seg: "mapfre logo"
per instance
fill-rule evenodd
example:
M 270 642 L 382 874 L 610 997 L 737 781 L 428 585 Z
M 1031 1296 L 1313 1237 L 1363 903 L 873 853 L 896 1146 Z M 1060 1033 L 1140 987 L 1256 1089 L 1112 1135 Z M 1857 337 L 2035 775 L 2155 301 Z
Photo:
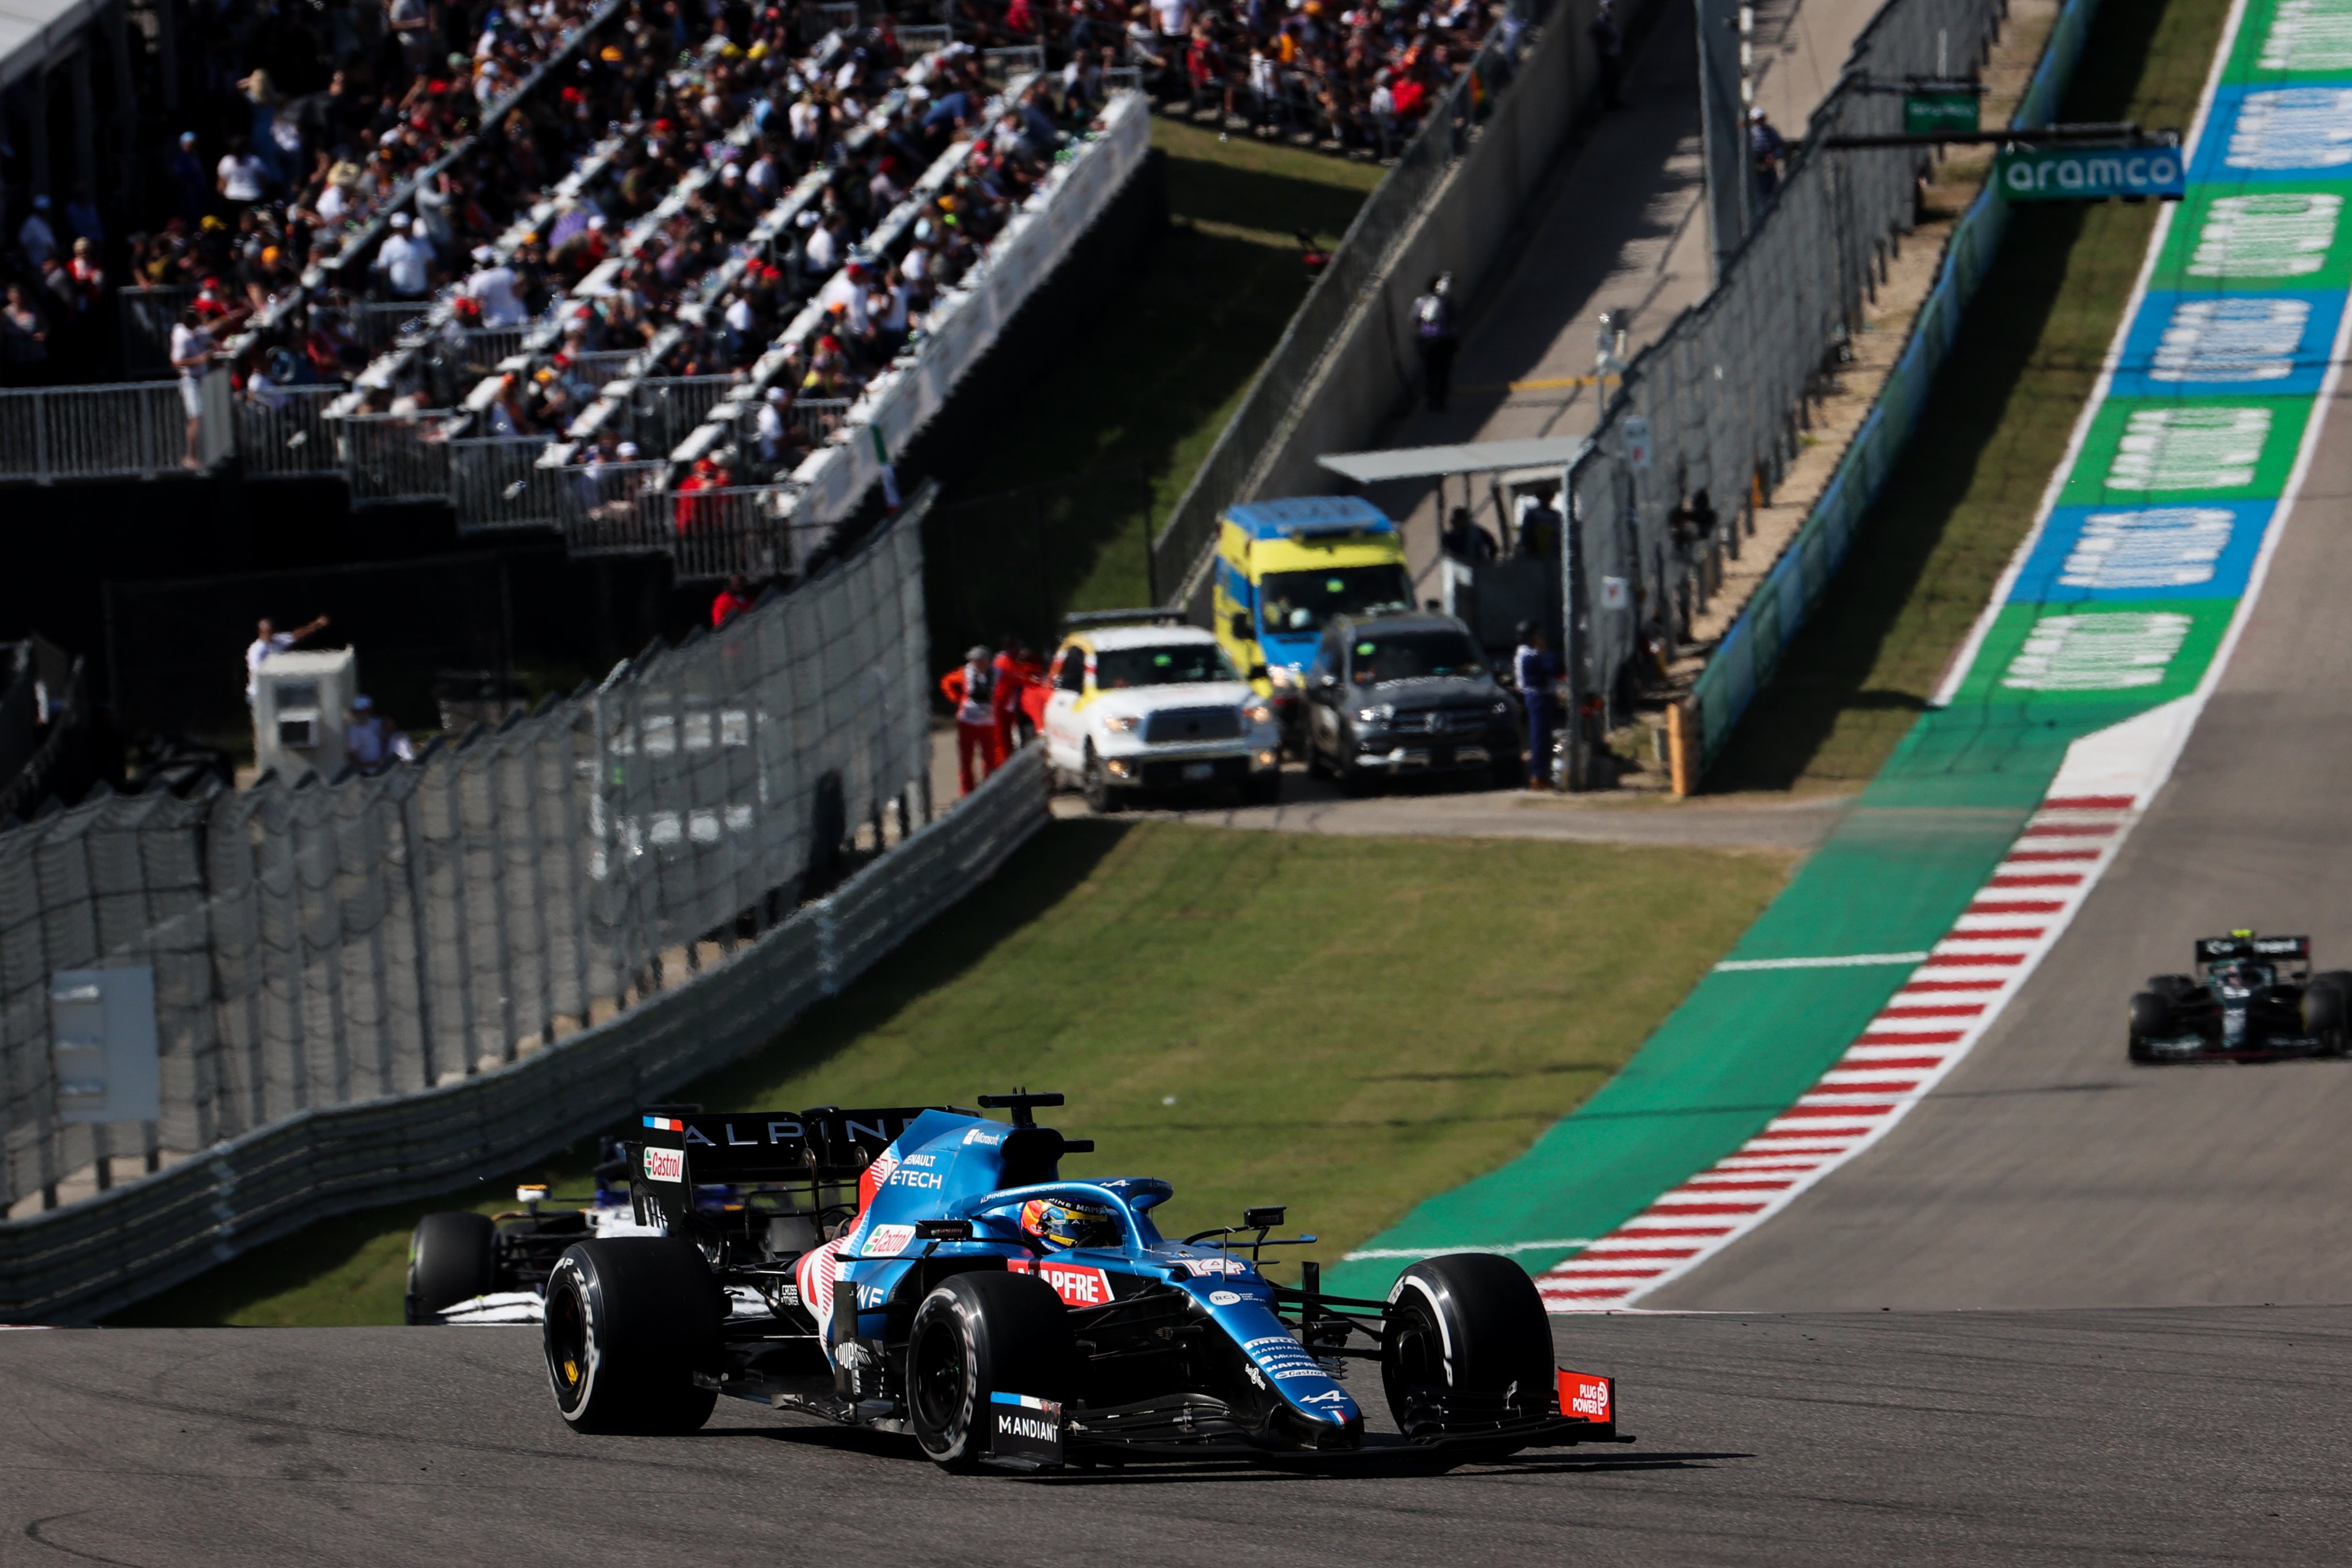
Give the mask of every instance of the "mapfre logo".
M 1106 1271 L 1095 1268 L 1041 1260 L 1013 1260 L 1008 1265 L 1013 1271 L 1034 1273 L 1051 1286 L 1067 1307 L 1089 1307 L 1108 1304 L 1114 1297 Z
M 646 1146 L 643 1150 L 642 1162 L 645 1174 L 648 1180 L 677 1184 L 684 1180 L 684 1155 L 681 1149 Z
M 1613 1419 L 1610 1381 L 1560 1370 L 1558 1375 L 1559 1397 L 1561 1415 L 1606 1424 Z

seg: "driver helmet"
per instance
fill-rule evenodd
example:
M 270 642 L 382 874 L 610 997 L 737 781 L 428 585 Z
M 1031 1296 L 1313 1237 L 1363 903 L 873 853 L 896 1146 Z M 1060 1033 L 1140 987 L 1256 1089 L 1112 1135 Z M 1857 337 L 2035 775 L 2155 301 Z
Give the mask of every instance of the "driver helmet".
M 1020 1222 L 1023 1232 L 1050 1249 L 1117 1246 L 1121 1232 L 1117 1214 L 1108 1206 L 1087 1200 L 1066 1197 L 1046 1197 L 1028 1200 L 1021 1210 Z

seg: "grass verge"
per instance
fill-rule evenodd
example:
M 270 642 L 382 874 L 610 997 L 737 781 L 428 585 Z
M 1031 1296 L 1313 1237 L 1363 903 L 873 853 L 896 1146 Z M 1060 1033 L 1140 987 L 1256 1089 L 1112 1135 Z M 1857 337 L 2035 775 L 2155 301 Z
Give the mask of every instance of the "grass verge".
M 1335 246 L 1384 169 L 1243 137 L 1222 142 L 1213 131 L 1155 118 L 1153 142 L 1166 156 L 1170 226 L 1149 243 L 1129 277 L 1097 312 L 1094 328 L 1004 415 L 985 464 L 945 496 L 926 533 L 927 583 L 935 658 L 1011 630 L 1046 644 L 1066 611 L 1149 603 L 1148 540 L 1167 517 L 1308 289 L 1295 233 L 1307 228 L 1324 246 Z
M 2111 342 L 2140 267 L 2158 207 L 2112 203 L 2090 206 L 2021 204 L 1909 444 L 1827 597 L 1784 656 L 1774 681 L 1758 696 L 1706 782 L 1709 790 L 1858 789 L 1874 776 L 1918 715 L 2033 519 Z M 2189 128 L 2228 13 L 2227 0 L 2163 0 L 2162 4 L 2102 5 L 2060 118 Z
M 684 1093 L 713 1107 L 956 1103 L 1019 1084 L 1070 1095 L 1057 1125 L 1100 1141 L 1099 1155 L 1073 1157 L 1070 1174 L 1157 1174 L 1176 1184 L 1165 1224 L 1180 1231 L 1234 1218 L 1245 1204 L 1284 1201 L 1328 1260 L 1399 1218 L 1415 1202 L 1511 1159 L 1614 1072 L 1784 883 L 1794 857 L 1769 853 L 1523 841 L 1360 839 L 1079 821 L 1055 823 L 994 878 L 841 996 L 806 1014 L 760 1052 Z M 121 1324 L 324 1324 L 398 1322 L 407 1234 L 420 1212 L 465 1203 L 446 1200 L 352 1215 L 269 1246 L 121 1314 Z M 485 1209 L 509 1206 L 512 1175 L 477 1188 Z M 586 1162 L 573 1157 L 526 1174 L 579 1182 Z

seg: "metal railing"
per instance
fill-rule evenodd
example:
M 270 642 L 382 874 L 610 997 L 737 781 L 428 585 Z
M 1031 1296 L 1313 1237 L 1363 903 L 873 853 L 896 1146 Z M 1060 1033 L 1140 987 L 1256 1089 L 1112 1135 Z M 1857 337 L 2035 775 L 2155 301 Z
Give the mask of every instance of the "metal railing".
M 634 382 L 627 406 L 627 434 L 646 452 L 670 452 L 708 416 L 711 409 L 738 383 L 737 378 L 725 374 L 693 376 L 643 376 Z
M 1997 184 L 1988 183 L 1949 235 L 1937 280 L 1913 321 L 1910 337 L 1831 480 L 1787 549 L 1713 650 L 1687 700 L 1697 717 L 1701 772 L 1720 755 L 1748 706 L 1767 682 L 1828 585 L 1903 452 L 1931 393 L 1937 371 L 1959 338 L 1969 302 L 1998 255 L 2009 217 L 2009 199 Z M 2099 1 L 2067 0 L 2025 94 L 2010 115 L 2011 127 L 2044 126 L 2054 120 Z
M 1797 453 L 1813 381 L 1846 342 L 1902 235 L 1913 226 L 1926 150 L 1916 146 L 1829 148 L 1831 139 L 1892 135 L 1904 130 L 1903 97 L 1877 86 L 1975 66 L 2000 12 L 2000 0 L 1890 0 L 1856 41 L 1841 83 L 1812 114 L 1807 137 L 1748 235 L 1721 268 L 1717 287 L 1633 359 L 1570 477 L 1571 527 L 1563 535 L 1574 690 L 1601 698 L 1612 724 L 1621 716 L 1626 677 L 1654 639 L 1677 639 L 1682 584 L 1700 565 L 1675 538 L 1675 514 L 1701 491 L 1735 528 L 1740 513 L 1770 493 Z
M 339 384 L 295 386 L 257 395 L 250 392 L 236 400 L 237 448 L 248 478 L 274 478 L 341 475 L 344 466 L 333 423 L 325 419 L 326 410 L 345 390 Z
M 721 580 L 736 571 L 755 579 L 795 573 L 802 559 L 795 544 L 801 532 L 823 533 L 825 528 L 795 528 L 791 517 L 794 492 L 785 485 L 722 487 L 699 491 L 645 489 L 637 496 L 638 527 L 648 535 L 667 528 L 676 577 L 680 581 Z
M 982 76 L 989 84 L 1001 89 L 1025 75 L 1034 75 L 1045 70 L 1045 52 L 1042 47 L 1031 45 L 991 48 L 982 51 Z
M 451 500 L 457 515 L 460 534 L 519 528 L 562 528 L 561 487 L 548 483 L 535 464 L 550 444 L 544 436 L 450 438 L 442 444 L 446 452 Z
M 1027 750 L 955 810 L 930 821 L 919 496 L 898 521 L 790 594 L 765 600 L 722 628 L 630 663 L 603 685 L 378 777 L 180 798 L 168 792 L 89 803 L 0 835 L 0 1089 L 5 1099 L 0 1199 L 58 1206 L 0 1225 L 0 1319 L 97 1313 L 352 1201 L 433 1191 L 574 1138 L 755 1046 L 810 1002 L 836 990 L 985 878 L 1046 820 L 1042 758 Z M 46 995 L 55 971 L 95 965 L 149 968 L 162 1045 L 160 1121 L 60 1124 Z M 100 1161 L 157 1148 L 190 1153 L 184 1163 L 71 1202 Z M 839 876 L 851 843 L 869 862 L 817 899 L 810 879 Z
M 0 479 L 49 483 L 58 480 L 138 477 L 208 471 L 235 450 L 229 376 L 216 369 L 202 379 L 0 392 Z M 192 417 L 186 400 L 194 386 L 199 412 Z M 191 423 L 198 427 L 193 455 L 190 444 Z
M 0 1225 L 0 1319 L 86 1322 L 192 1277 L 258 1244 L 353 1208 L 426 1197 L 632 1121 L 641 1106 L 745 1055 L 814 1002 L 839 991 L 988 878 L 1047 821 L 1042 754 L 1034 746 L 1018 754 L 959 806 L 913 832 L 823 898 L 807 903 L 759 937 L 722 956 L 687 982 L 501 1068 L 387 1098 L 307 1109 L 215 1145 L 173 1167 L 51 1212 Z
M 539 469 L 541 486 L 555 489 L 568 553 L 578 556 L 667 553 L 670 536 L 665 531 L 647 532 L 640 520 L 650 513 L 640 508 L 639 496 L 648 489 L 661 486 L 671 465 L 664 459 L 616 462 L 598 462 Z
M 354 505 L 434 502 L 446 501 L 451 493 L 447 443 L 436 438 L 429 416 L 382 413 L 347 413 L 332 418 L 346 477 Z
M 184 286 L 124 287 L 117 292 L 116 298 L 125 373 L 134 378 L 174 375 L 170 358 L 171 332 L 197 291 Z

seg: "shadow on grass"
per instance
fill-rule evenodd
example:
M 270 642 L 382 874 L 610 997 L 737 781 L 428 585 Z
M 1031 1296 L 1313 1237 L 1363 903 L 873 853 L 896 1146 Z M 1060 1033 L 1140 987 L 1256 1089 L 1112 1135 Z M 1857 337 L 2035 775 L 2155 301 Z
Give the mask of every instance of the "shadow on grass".
M 1129 277 L 1104 300 L 1090 329 L 1005 412 L 988 457 L 970 477 L 950 486 L 925 527 L 926 588 L 933 662 L 944 668 L 963 647 L 1010 632 L 1050 647 L 1068 610 L 1137 606 L 1153 601 L 1148 547 L 1305 295 L 1310 282 L 1287 235 L 1304 226 L 1335 241 L 1360 203 L 1362 192 L 1300 177 L 1177 156 L 1166 164 L 1172 225 L 1150 240 Z M 1203 231 L 1193 221 L 1258 230 L 1261 238 Z
M 817 1068 L 887 1025 L 908 1005 L 989 961 L 998 943 L 1046 914 L 1089 877 L 1130 830 L 1125 823 L 1069 820 L 1049 823 L 986 883 L 924 926 L 920 940 L 900 947 L 838 995 L 808 1009 L 750 1056 L 690 1085 L 678 1098 L 710 1105 L 750 1105 L 768 1086 Z

